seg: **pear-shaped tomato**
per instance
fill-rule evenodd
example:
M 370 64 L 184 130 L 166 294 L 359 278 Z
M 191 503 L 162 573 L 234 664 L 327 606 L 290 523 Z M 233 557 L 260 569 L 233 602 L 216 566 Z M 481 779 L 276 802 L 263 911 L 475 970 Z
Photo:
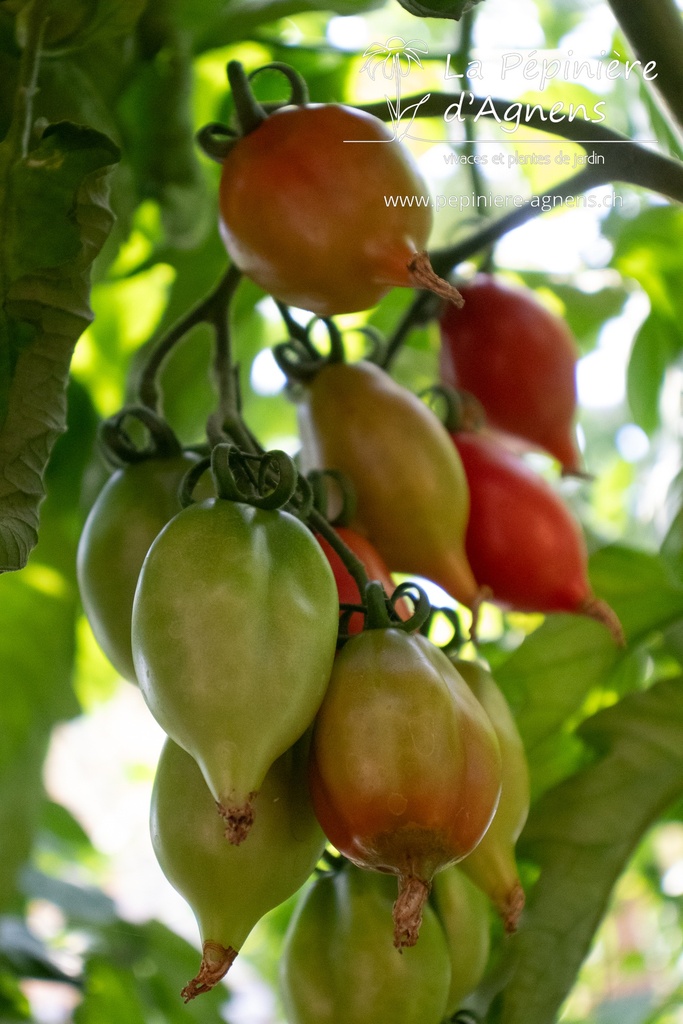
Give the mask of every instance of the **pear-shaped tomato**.
M 79 543 L 77 567 L 79 586 L 84 608 L 97 642 L 119 673 L 131 682 L 136 681 L 131 645 L 131 618 L 134 594 L 143 561 L 153 541 L 169 520 L 180 511 L 179 489 L 182 478 L 197 461 L 197 455 L 186 454 L 145 460 L 115 472 L 101 491 L 88 516 Z M 202 481 L 203 497 L 210 497 L 209 483 Z
M 477 586 L 464 551 L 464 536 L 469 514 L 469 496 L 464 471 L 446 430 L 431 410 L 374 364 L 364 362 L 353 365 L 335 363 L 325 366 L 309 385 L 300 408 L 302 461 L 306 469 L 339 469 L 349 477 L 357 494 L 356 527 L 368 537 L 392 571 L 417 574 L 433 580 L 464 604 L 471 606 L 477 601 Z
M 410 157 L 378 118 L 346 106 L 310 104 L 279 109 L 232 147 L 223 163 L 220 186 L 221 233 L 229 254 L 239 268 L 276 299 L 323 316 L 366 309 L 376 304 L 393 287 L 419 284 L 409 268 L 416 255 L 427 247 L 433 212 L 428 205 L 393 205 L 386 197 L 424 195 L 428 191 Z
M 451 962 L 451 980 L 445 1016 L 448 1020 L 458 1009 L 463 999 L 475 990 L 483 978 L 490 951 L 490 936 L 488 906 L 485 895 L 463 874 L 459 865 L 449 867 L 435 875 L 432 898 L 439 920 L 445 933 Z
M 434 873 L 471 852 L 483 836 L 492 819 L 500 794 L 501 776 L 499 745 L 487 715 L 445 655 L 424 637 L 389 628 L 367 630 L 348 641 L 335 662 L 328 690 L 315 723 L 311 757 L 311 792 L 317 817 L 332 844 L 358 866 L 393 873 L 399 877 L 399 894 L 394 913 L 396 946 L 416 943 L 421 913 Z
M 472 393 L 482 404 L 491 426 L 518 436 L 554 455 L 568 472 L 579 469 L 581 460 L 576 443 L 573 424 L 577 403 L 575 375 L 577 355 L 576 344 L 565 322 L 542 306 L 530 291 L 512 287 L 491 276 L 481 275 L 459 287 L 465 303 L 462 309 L 447 308 L 442 318 L 441 374 L 444 382 Z
M 224 818 L 230 842 L 243 841 L 253 818 L 252 802 L 271 764 L 301 736 L 311 723 L 323 697 L 334 658 L 338 627 L 338 604 L 333 572 L 311 532 L 287 512 L 260 510 L 244 504 L 220 499 L 190 506 L 172 520 L 152 545 L 141 572 L 133 609 L 133 649 L 140 688 L 154 716 L 169 736 L 196 758 Z
M 514 848 L 528 816 L 530 797 L 528 767 L 523 743 L 508 703 L 489 672 L 478 663 L 456 658 L 453 663 L 483 707 L 492 723 L 500 746 L 502 767 L 502 786 L 499 804 L 493 820 L 486 834 L 476 849 L 459 866 L 491 899 L 499 913 L 508 932 L 514 932 L 526 898 L 516 868 Z
M 393 945 L 389 921 L 394 893 L 390 879 L 377 873 L 361 871 L 349 864 L 344 870 L 322 876 L 303 895 L 288 929 L 281 966 L 281 987 L 289 1024 L 440 1024 L 444 1017 L 450 974 L 449 960 L 444 935 L 433 911 L 428 905 L 425 910 L 420 943 L 399 955 Z
M 479 585 L 490 587 L 494 600 L 505 606 L 523 611 L 555 612 L 564 611 L 588 615 L 604 623 L 620 643 L 624 643 L 621 627 L 613 610 L 592 593 L 587 574 L 587 550 L 579 524 L 548 483 L 499 442 L 483 433 L 453 433 L 453 440 L 463 462 L 470 490 L 471 510 L 466 536 L 466 551 Z
M 267 774 L 259 798 L 259 812 L 246 847 L 235 847 L 225 842 L 213 798 L 196 763 L 186 752 L 168 739 L 163 749 L 155 780 L 151 810 L 151 834 L 155 853 L 165 876 L 190 905 L 196 917 L 203 942 L 203 958 L 199 974 L 182 991 L 186 1002 L 214 986 L 226 973 L 254 925 L 267 912 L 291 896 L 306 881 L 323 850 L 324 838 L 312 812 L 305 779 L 306 744 L 301 743 L 278 759 Z

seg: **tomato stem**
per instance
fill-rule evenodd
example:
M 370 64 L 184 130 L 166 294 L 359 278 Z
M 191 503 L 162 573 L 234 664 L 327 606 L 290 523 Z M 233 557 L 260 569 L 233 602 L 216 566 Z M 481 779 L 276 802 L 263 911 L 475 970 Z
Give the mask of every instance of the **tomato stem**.
M 158 377 L 168 357 L 177 344 L 196 326 L 202 323 L 208 323 L 216 329 L 216 323 L 225 319 L 227 307 L 239 282 L 242 273 L 231 264 L 214 289 L 176 323 L 156 344 L 141 374 L 137 390 L 140 403 L 158 414 L 160 410 L 160 396 L 158 384 Z
M 267 118 L 266 112 L 262 106 L 256 99 L 251 89 L 249 79 L 240 61 L 230 61 L 227 66 L 227 75 L 231 87 L 236 116 L 241 135 L 246 135 L 257 129 Z
M 322 536 L 339 556 L 355 581 L 362 599 L 369 583 L 369 579 L 362 562 L 346 544 L 324 516 L 317 509 L 312 509 L 307 517 L 307 523 L 310 529 Z

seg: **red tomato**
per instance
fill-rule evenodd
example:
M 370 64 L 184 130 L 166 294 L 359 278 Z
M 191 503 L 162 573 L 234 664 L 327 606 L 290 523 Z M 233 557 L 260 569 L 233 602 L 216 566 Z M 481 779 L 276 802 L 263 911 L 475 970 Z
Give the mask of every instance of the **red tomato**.
M 490 276 L 481 275 L 458 288 L 466 301 L 462 309 L 448 307 L 441 319 L 441 374 L 444 382 L 472 393 L 482 404 L 491 426 L 518 436 L 547 451 L 560 461 L 566 472 L 580 469 L 580 456 L 576 444 L 573 425 L 576 408 L 575 369 L 577 354 L 575 342 L 564 321 L 548 311 L 527 291 L 511 287 Z
M 494 600 L 507 607 L 525 611 L 584 613 L 603 621 L 621 643 L 621 626 L 609 606 L 593 596 L 587 576 L 587 551 L 579 524 L 548 483 L 534 473 L 519 459 L 494 439 L 484 434 L 458 433 L 452 435 L 468 479 L 471 507 L 465 542 L 467 555 L 478 583 L 492 588 Z
M 409 156 L 378 118 L 342 105 L 314 105 L 281 108 L 236 143 L 224 160 L 220 185 L 221 233 L 229 254 L 239 268 L 275 298 L 323 316 L 366 309 L 376 304 L 394 286 L 410 286 L 416 283 L 408 267 L 416 254 L 425 249 L 433 220 L 429 206 L 391 206 L 384 196 L 427 195 L 428 189 Z

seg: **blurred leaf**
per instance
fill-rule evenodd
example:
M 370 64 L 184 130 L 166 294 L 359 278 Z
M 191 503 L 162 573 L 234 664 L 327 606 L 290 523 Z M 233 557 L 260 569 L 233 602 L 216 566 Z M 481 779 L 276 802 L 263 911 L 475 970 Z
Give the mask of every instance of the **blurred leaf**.
M 79 710 L 71 685 L 75 648 L 74 631 L 78 605 L 75 577 L 75 552 L 80 521 L 79 502 L 83 474 L 92 445 L 95 426 L 91 403 L 79 388 L 72 389 L 68 433 L 58 440 L 49 473 L 48 496 L 44 506 L 40 541 L 23 573 L 0 575 L 0 605 L 4 608 L 0 636 L 0 669 L 3 725 L 0 735 L 0 907 L 12 906 L 17 872 L 29 854 L 34 832 L 38 826 L 43 795 L 42 765 L 53 723 L 77 714 Z
M 74 1014 L 74 1024 L 97 1024 L 112 1020 L 147 1024 L 151 1021 L 162 1021 L 166 1024 L 187 1024 L 188 1020 L 208 1024 L 215 1024 L 221 1017 L 219 1010 L 229 994 L 222 984 L 185 1006 L 180 996 L 180 990 L 197 972 L 201 957 L 199 951 L 156 921 L 135 925 L 119 921 L 100 934 L 97 951 L 87 960 L 84 999 Z
M 410 13 L 420 18 L 427 17 L 458 20 L 466 13 L 482 0 L 431 0 L 426 4 L 417 2 L 417 0 L 399 0 L 402 6 Z
M 74 978 L 60 969 L 43 943 L 38 940 L 28 929 L 22 918 L 9 916 L 0 916 L 0 973 L 4 966 L 9 967 L 18 977 L 74 983 Z
M 22 875 L 22 888 L 29 897 L 43 899 L 60 907 L 71 923 L 80 926 L 100 926 L 108 925 L 117 920 L 116 910 L 113 900 L 100 890 L 76 885 L 51 876 L 32 868 L 27 868 Z
M 171 245 L 186 249 L 195 248 L 209 230 L 211 216 L 203 174 L 199 164 L 194 135 L 191 106 L 192 70 L 188 37 L 169 28 L 164 38 L 157 41 L 158 49 L 150 59 L 141 64 L 133 81 L 118 106 L 125 143 L 125 149 L 136 176 L 138 195 L 142 201 L 150 198 L 159 202 L 167 241 Z
M 23 157 L 6 141 L 0 145 L 0 181 L 5 186 L 4 233 L 0 256 L 4 284 L 0 322 L 0 569 L 17 569 L 24 565 L 37 537 L 38 509 L 44 494 L 42 478 L 53 445 L 65 426 L 65 391 L 72 348 L 91 317 L 87 302 L 89 268 L 111 225 L 111 214 L 106 204 L 106 174 L 117 157 L 117 149 L 105 136 L 80 126 L 64 123 L 48 127 L 38 145 Z
M 601 624 L 580 616 L 554 615 L 548 616 L 541 627 L 523 641 L 522 645 L 496 670 L 496 678 L 514 711 L 519 729 L 531 759 L 537 744 L 556 733 L 566 719 L 577 712 L 590 690 L 605 682 L 620 655 L 609 632 Z
M 653 311 L 644 321 L 635 338 L 628 366 L 627 379 L 628 402 L 635 422 L 651 435 L 659 424 L 659 397 L 666 369 L 677 357 L 683 347 L 683 336 L 677 323 Z
M 593 935 L 607 907 L 612 887 L 646 829 L 683 793 L 683 679 L 660 682 L 644 693 L 628 695 L 617 705 L 586 720 L 579 729 L 579 737 L 602 755 L 601 759 L 544 795 L 534 809 L 522 837 L 521 852 L 539 864 L 542 869 L 511 951 L 517 967 L 504 996 L 503 1024 L 548 1024 L 556 1015 L 588 950 Z
M 130 33 L 148 0 L 117 0 L 116 4 L 108 0 L 69 0 L 68 5 L 62 0 L 44 0 L 41 13 L 47 20 L 43 45 L 46 52 L 54 50 L 60 55 L 89 45 L 95 40 L 104 36 L 117 38 Z M 30 5 L 26 4 L 17 21 L 17 35 L 22 46 L 26 36 L 26 23 L 28 19 L 23 16 L 25 11 L 31 11 Z
M 638 643 L 654 630 L 661 630 L 683 617 L 683 582 L 678 581 L 668 565 L 660 556 L 617 545 L 610 545 L 593 554 L 589 564 L 591 582 L 596 593 L 606 600 L 618 615 L 630 644 Z

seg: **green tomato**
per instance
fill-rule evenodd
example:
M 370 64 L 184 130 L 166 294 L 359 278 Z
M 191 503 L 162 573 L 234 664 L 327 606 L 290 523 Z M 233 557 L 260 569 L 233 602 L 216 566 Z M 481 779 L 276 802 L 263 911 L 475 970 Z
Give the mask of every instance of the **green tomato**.
M 131 645 L 131 618 L 134 594 L 143 561 L 153 541 L 169 520 L 182 510 L 178 494 L 181 479 L 197 461 L 197 456 L 186 453 L 178 456 L 152 459 L 131 465 L 114 473 L 98 496 L 86 521 L 79 543 L 77 563 L 78 582 L 84 609 L 98 644 L 119 673 L 131 682 L 136 681 Z
M 332 570 L 310 531 L 298 520 L 284 511 L 267 511 L 219 498 L 186 508 L 165 527 L 151 547 L 141 571 L 133 608 L 133 651 L 140 688 L 155 718 L 170 737 L 196 759 L 226 822 L 226 837 L 237 844 L 245 838 L 253 818 L 253 801 L 269 768 L 309 727 L 325 694 L 334 658 L 338 626 L 338 598 Z
M 459 867 L 451 866 L 435 875 L 432 897 L 439 920 L 445 933 L 451 962 L 451 982 L 445 1015 L 449 1018 L 460 1008 L 463 999 L 477 988 L 484 975 L 490 950 L 490 938 L 488 904 L 486 896 L 462 872 Z
M 482 840 L 472 853 L 462 861 L 460 867 L 491 899 L 502 919 L 507 932 L 514 932 L 525 903 L 525 895 L 517 871 L 514 848 L 528 816 L 530 800 L 529 772 L 523 743 L 508 703 L 490 673 L 480 664 L 460 659 L 453 659 L 454 665 L 486 712 L 496 733 L 501 753 L 502 781 L 500 801 L 491 825 Z
M 450 964 L 444 934 L 431 908 L 426 906 L 419 943 L 400 952 L 394 948 L 391 921 L 391 908 L 396 890 L 390 877 L 375 872 L 363 871 L 350 865 L 342 871 L 325 875 L 317 880 L 304 895 L 290 924 L 281 965 L 281 985 L 288 1021 L 292 1024 L 439 1024 L 444 1018 L 450 978 Z
M 307 745 L 304 741 L 278 759 L 265 777 L 259 800 L 259 813 L 247 845 L 240 848 L 226 843 L 213 799 L 193 758 L 168 739 L 162 752 L 153 789 L 150 827 L 154 851 L 165 876 L 190 905 L 196 917 L 204 946 L 202 966 L 197 977 L 182 992 L 187 1000 L 209 989 L 225 974 L 254 925 L 267 912 L 290 897 L 308 878 L 321 854 L 325 840 L 313 813 L 305 781 Z

